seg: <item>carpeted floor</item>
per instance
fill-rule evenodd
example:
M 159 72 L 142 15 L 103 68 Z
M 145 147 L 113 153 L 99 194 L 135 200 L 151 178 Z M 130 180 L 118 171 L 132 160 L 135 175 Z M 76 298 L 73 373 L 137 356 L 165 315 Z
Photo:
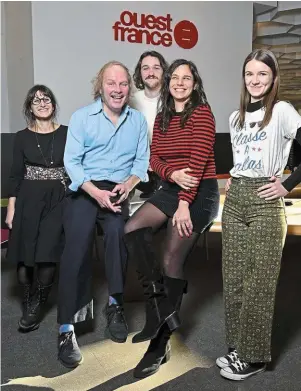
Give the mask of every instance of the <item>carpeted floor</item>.
M 232 382 L 221 378 L 215 363 L 215 358 L 225 352 L 221 268 L 221 235 L 210 233 L 209 238 L 209 251 L 210 259 L 206 260 L 205 251 L 200 242 L 191 255 L 186 267 L 189 284 L 189 293 L 185 296 L 181 312 L 183 323 L 181 329 L 172 336 L 172 358 L 168 363 L 163 365 L 158 373 L 150 378 L 139 381 L 133 378 L 132 371 L 147 347 L 147 343 L 132 345 L 130 336 L 125 344 L 117 344 L 105 339 L 104 332 L 105 322 L 101 311 L 107 298 L 103 264 L 100 260 L 94 262 L 95 274 L 94 284 L 95 298 L 95 320 L 90 324 L 81 324 L 77 330 L 79 343 L 85 358 L 84 363 L 75 370 L 71 371 L 61 366 L 57 360 L 56 287 L 53 289 L 47 314 L 39 329 L 29 334 L 22 334 L 17 331 L 17 323 L 20 316 L 19 291 L 16 285 L 14 269 L 2 258 L 2 382 L 4 391 L 50 390 L 61 391 L 149 391 L 297 391 L 301 390 L 301 241 L 301 237 L 288 237 L 284 252 L 282 268 L 278 291 L 273 336 L 273 363 L 266 372 L 242 382 Z M 142 328 L 144 317 L 143 303 L 141 299 L 141 291 L 132 267 L 129 267 L 126 291 L 126 314 L 131 335 Z M 157 246 L 164 245 L 160 234 L 157 240 Z

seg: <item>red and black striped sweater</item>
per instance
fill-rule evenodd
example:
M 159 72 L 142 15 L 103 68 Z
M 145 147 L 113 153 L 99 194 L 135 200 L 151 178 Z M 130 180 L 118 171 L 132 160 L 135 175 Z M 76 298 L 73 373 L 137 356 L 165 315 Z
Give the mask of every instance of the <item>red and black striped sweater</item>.
M 215 129 L 214 119 L 210 108 L 205 106 L 198 106 L 193 112 L 183 129 L 181 128 L 180 119 L 180 115 L 173 116 L 167 132 L 163 133 L 159 128 L 159 115 L 157 115 L 154 126 L 151 148 L 150 165 L 153 170 L 164 180 L 173 182 L 170 177 L 173 172 L 188 167 L 193 170 L 188 174 L 195 177 L 200 181 L 204 179 L 216 178 L 216 171 L 214 155 Z M 197 193 L 198 185 L 190 190 L 182 190 L 178 193 L 179 200 L 183 200 L 192 203 Z

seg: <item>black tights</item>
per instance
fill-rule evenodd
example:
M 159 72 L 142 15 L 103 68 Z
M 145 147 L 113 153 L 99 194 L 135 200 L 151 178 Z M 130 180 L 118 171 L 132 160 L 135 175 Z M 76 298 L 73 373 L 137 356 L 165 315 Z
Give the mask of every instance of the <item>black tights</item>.
M 146 202 L 143 206 L 138 209 L 125 225 L 125 234 L 142 228 L 151 227 L 154 233 L 168 220 L 167 229 L 167 236 L 164 248 L 163 257 L 163 265 L 165 274 L 170 277 L 175 278 L 183 278 L 184 274 L 183 271 L 185 262 L 189 254 L 200 235 L 201 234 L 193 232 L 190 237 L 183 236 L 181 239 L 176 226 L 172 227 L 172 219 L 168 217 L 156 207 L 150 203 Z
M 36 263 L 37 273 L 37 281 L 43 286 L 47 286 L 52 285 L 55 276 L 56 264 L 49 262 L 43 263 Z M 17 267 L 17 272 L 18 282 L 22 285 L 32 285 L 33 281 L 34 271 L 34 267 L 27 267 L 24 263 L 20 262 Z

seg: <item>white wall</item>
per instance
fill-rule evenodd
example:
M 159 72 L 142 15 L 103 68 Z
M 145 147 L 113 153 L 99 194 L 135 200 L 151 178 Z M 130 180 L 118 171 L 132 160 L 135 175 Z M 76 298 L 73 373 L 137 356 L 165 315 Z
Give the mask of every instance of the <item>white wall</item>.
M 1 96 L 3 101 L 1 104 L 1 132 L 6 133 L 12 132 L 13 133 L 25 127 L 26 123 L 22 114 L 22 107 L 27 91 L 33 86 L 34 80 L 33 62 L 32 35 L 31 2 L 27 1 L 21 2 L 16 1 L 6 2 L 1 2 L 1 33 L 2 37 L 1 60 Z
M 153 49 L 159 51 L 169 61 L 179 58 L 185 58 L 194 61 L 198 67 L 204 82 L 205 90 L 217 121 L 217 132 L 228 132 L 228 116 L 238 106 L 241 76 L 241 69 L 243 61 L 252 48 L 252 34 L 253 2 L 118 2 L 32 2 L 32 16 L 34 67 L 34 82 L 47 84 L 55 92 L 61 108 L 60 122 L 67 124 L 72 113 L 78 108 L 92 101 L 92 86 L 90 82 L 102 65 L 108 61 L 115 59 L 125 63 L 132 71 L 142 51 Z M 189 50 L 181 49 L 175 42 L 171 47 L 155 46 L 114 41 L 112 27 L 124 10 L 140 13 L 149 13 L 159 17 L 170 13 L 173 20 L 172 26 L 184 19 L 192 21 L 198 27 L 199 37 L 197 45 Z
M 1 2 L 1 132 L 9 132 L 10 127 L 9 122 L 9 109 L 8 98 L 7 75 L 7 66 L 6 45 L 6 36 L 5 32 L 6 26 L 6 22 L 4 6 L 4 2 Z

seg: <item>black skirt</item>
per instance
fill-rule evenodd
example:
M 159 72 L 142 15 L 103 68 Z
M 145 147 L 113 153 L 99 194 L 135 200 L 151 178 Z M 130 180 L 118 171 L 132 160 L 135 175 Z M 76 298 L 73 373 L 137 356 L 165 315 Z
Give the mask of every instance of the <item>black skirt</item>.
M 63 227 L 62 222 L 63 202 L 65 195 L 65 190 L 63 184 L 58 180 L 23 180 L 16 200 L 15 211 L 8 247 L 7 260 L 15 263 L 22 262 L 28 266 L 33 266 L 37 262 L 58 262 L 60 258 L 63 248 Z
M 219 196 L 218 183 L 216 179 L 206 179 L 201 181 L 198 190 L 196 197 L 189 207 L 191 220 L 193 225 L 193 232 L 203 233 L 209 225 L 210 226 L 214 219 L 217 217 L 219 208 Z M 150 198 L 145 202 L 149 202 L 155 206 L 171 219 L 178 208 L 179 199 L 178 201 L 178 194 L 180 190 L 182 190 L 180 186 L 174 183 L 162 181 L 158 191 Z

